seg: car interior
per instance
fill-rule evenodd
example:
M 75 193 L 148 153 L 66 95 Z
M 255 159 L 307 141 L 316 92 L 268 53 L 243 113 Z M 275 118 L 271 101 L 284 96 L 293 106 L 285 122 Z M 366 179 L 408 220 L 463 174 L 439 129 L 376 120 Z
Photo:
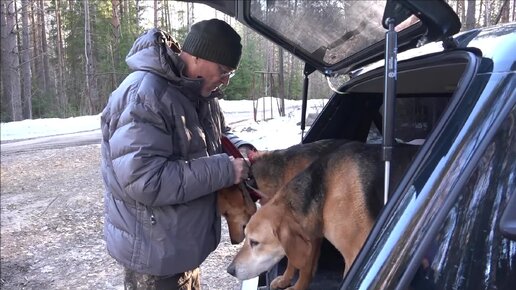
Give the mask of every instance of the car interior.
M 424 139 L 430 132 L 459 86 L 466 82 L 475 69 L 475 54 L 466 52 L 455 52 L 444 55 L 440 54 L 399 63 L 396 96 L 396 113 L 395 138 L 400 142 L 409 142 L 413 139 Z M 384 86 L 383 67 L 359 76 L 349 82 L 339 90 L 344 93 L 332 96 L 319 118 L 305 135 L 304 142 L 306 143 L 325 138 L 347 138 L 367 142 L 372 124 L 379 129 L 381 134 L 382 107 Z M 369 143 L 375 143 L 371 139 Z

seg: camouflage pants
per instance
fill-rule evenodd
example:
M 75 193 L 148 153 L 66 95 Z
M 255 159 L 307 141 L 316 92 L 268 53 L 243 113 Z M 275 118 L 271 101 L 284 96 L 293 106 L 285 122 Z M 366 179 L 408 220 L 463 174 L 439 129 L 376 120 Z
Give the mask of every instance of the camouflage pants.
M 125 275 L 124 286 L 125 290 L 200 290 L 200 272 L 199 268 L 182 273 L 170 276 L 157 276 L 146 274 L 138 273 L 126 268 L 125 269 Z

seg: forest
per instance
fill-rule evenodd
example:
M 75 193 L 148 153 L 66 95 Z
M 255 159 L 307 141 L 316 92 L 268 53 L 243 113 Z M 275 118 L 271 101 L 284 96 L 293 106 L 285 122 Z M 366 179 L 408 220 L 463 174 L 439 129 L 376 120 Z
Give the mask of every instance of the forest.
M 203 5 L 169 0 L 0 0 L 1 64 L 0 92 L 1 96 L 1 121 L 6 122 L 40 118 L 62 118 L 85 115 L 93 115 L 101 112 L 110 94 L 130 72 L 125 62 L 125 57 L 134 41 L 140 33 L 152 27 L 159 27 L 168 32 L 181 44 L 192 24 L 206 17 L 223 19 L 235 28 L 242 36 L 243 50 L 242 60 L 237 73 L 225 90 L 225 98 L 233 100 L 252 99 L 266 94 L 281 98 L 300 99 L 303 83 L 303 63 L 293 55 L 283 50 L 239 23 L 234 19 Z M 446 0 L 461 19 L 463 30 L 516 21 L 516 0 Z M 310 97 L 323 99 L 331 94 L 322 74 L 313 74 L 310 84 Z

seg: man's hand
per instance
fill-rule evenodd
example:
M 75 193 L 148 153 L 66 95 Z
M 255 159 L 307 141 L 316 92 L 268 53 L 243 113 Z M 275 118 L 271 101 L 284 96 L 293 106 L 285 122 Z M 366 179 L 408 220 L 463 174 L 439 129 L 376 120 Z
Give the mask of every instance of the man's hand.
M 248 178 L 249 168 L 248 161 L 243 158 L 236 158 L 236 159 L 230 156 L 230 159 L 232 163 L 234 169 L 235 175 L 235 179 L 234 184 L 237 184 Z

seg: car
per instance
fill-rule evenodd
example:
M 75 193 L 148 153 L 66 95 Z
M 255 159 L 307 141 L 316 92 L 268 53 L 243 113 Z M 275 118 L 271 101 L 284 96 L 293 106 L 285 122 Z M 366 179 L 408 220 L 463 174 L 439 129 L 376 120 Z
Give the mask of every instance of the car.
M 357 1 L 353 0 L 269 1 L 264 0 L 234 1 L 204 1 L 199 1 L 233 17 L 304 61 L 305 88 L 309 83 L 308 76 L 315 71 L 321 72 L 330 80 L 338 76 L 346 76 L 347 81 L 335 88 L 327 104 L 304 136 L 302 142 L 307 143 L 326 138 L 342 138 L 377 144 L 383 147 L 387 174 L 390 167 L 389 153 L 400 144 L 418 145 L 418 152 L 395 189 L 386 195 L 386 203 L 359 255 L 343 280 L 344 261 L 329 243 L 324 243 L 317 272 L 309 289 L 514 289 L 516 280 L 516 23 L 512 23 L 460 32 L 461 21 L 447 3 L 440 0 Z M 242 283 L 244 287 L 267 289 L 270 283 L 286 267 L 284 260 L 259 278 Z M 304 106 L 308 97 L 305 89 Z

